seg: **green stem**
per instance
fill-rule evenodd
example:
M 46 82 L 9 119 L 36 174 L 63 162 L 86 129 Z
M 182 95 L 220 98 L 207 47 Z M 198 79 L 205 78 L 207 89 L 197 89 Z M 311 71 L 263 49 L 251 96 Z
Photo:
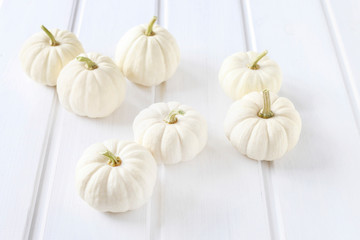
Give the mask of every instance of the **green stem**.
M 258 62 L 269 52 L 266 50 L 260 54 L 249 66 L 250 69 L 255 70 L 259 69 L 261 67 L 258 64 Z
M 50 39 L 51 43 L 51 46 L 55 46 L 59 45 L 59 42 L 56 41 L 54 36 L 53 35 L 45 26 L 41 25 L 41 29 L 45 32 Z
M 89 70 L 93 70 L 99 67 L 98 66 L 98 65 L 90 59 L 86 57 L 80 56 L 79 55 L 76 59 L 81 62 L 85 62 L 86 64 L 86 68 Z
M 107 162 L 109 166 L 115 167 L 121 165 L 122 161 L 121 161 L 120 157 L 114 155 L 111 151 L 108 150 L 102 153 L 101 154 L 109 158 L 108 162 Z
M 157 18 L 155 15 L 150 22 L 147 29 L 145 33 L 146 36 L 152 36 L 156 33 L 153 32 L 153 26 L 155 23 L 157 19 Z
M 176 115 L 181 114 L 179 115 L 183 115 L 186 113 L 182 110 L 172 110 L 169 114 L 164 120 L 165 122 L 169 124 L 173 124 L 177 122 L 178 120 L 176 116 Z
M 271 104 L 269 91 L 270 90 L 267 89 L 263 90 L 263 95 L 264 105 L 263 109 L 259 111 L 258 116 L 262 118 L 266 119 L 270 118 L 274 116 L 274 114 L 271 110 Z

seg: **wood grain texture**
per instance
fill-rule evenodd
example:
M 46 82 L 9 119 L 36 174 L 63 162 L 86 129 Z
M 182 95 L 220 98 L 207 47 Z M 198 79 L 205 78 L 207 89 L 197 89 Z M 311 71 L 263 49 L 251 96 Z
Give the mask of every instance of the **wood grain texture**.
M 190 1 L 172 0 L 97 1 L 93 0 L 36 1 L 0 0 L 0 31 L 2 38 L 0 49 L 0 107 L 4 113 L 0 115 L 0 152 L 3 161 L 0 173 L 0 239 L 147 239 L 151 240 L 202 239 L 327 239 L 357 239 L 360 234 L 360 190 L 358 186 L 360 164 L 357 149 L 360 143 L 360 91 L 358 61 L 360 33 L 358 29 L 360 4 L 354 0 L 344 3 L 336 0 L 302 1 L 269 0 L 229 0 L 225 1 L 207 0 Z M 90 119 L 77 116 L 64 110 L 58 102 L 54 88 L 45 87 L 29 80 L 21 70 L 18 55 L 22 43 L 43 24 L 48 27 L 74 30 L 87 52 L 98 52 L 113 58 L 117 41 L 131 27 L 148 22 L 153 15 L 159 15 L 159 24 L 169 29 L 177 40 L 181 51 L 181 62 L 176 73 L 168 82 L 154 88 L 144 88 L 128 82 L 126 100 L 115 113 L 105 119 Z M 132 121 L 139 111 L 153 103 L 163 101 L 179 101 L 196 109 L 208 119 L 209 137 L 207 146 L 194 160 L 173 166 L 159 166 L 157 184 L 151 201 L 141 209 L 121 214 L 107 214 L 96 212 L 80 199 L 74 186 L 75 166 L 84 149 L 93 143 L 113 138 L 133 140 Z M 218 83 L 218 72 L 222 62 L 227 56 L 238 51 L 259 50 L 269 49 L 269 56 L 278 62 L 284 74 L 283 86 L 279 94 L 292 100 L 303 120 L 303 129 L 298 145 L 281 160 L 271 163 L 262 163 L 248 159 L 236 151 L 227 140 L 223 131 L 223 123 L 227 110 L 232 102 L 223 92 Z
M 60 106 L 58 114 L 60 118 L 55 127 L 60 129 L 56 141 L 56 147 L 53 151 L 56 164 L 53 177 L 51 189 L 48 200 L 48 209 L 44 218 L 45 224 L 42 237 L 46 239 L 67 239 L 71 238 L 86 239 L 116 239 L 120 236 L 125 239 L 144 239 L 146 235 L 146 221 L 147 213 L 146 206 L 138 210 L 122 214 L 106 214 L 98 212 L 87 205 L 77 194 L 74 183 L 76 164 L 83 151 L 91 144 L 114 138 L 125 140 L 133 140 L 132 127 L 132 121 L 138 112 L 153 102 L 153 88 L 146 88 L 135 85 L 128 82 L 127 96 L 121 107 L 110 116 L 102 119 L 92 119 L 80 117 L 66 111 Z M 124 3 L 117 1 L 109 1 L 100 5 L 95 1 L 80 1 L 77 17 L 75 21 L 75 31 L 87 52 L 98 52 L 113 57 L 117 42 L 125 32 L 134 26 L 148 22 L 153 15 L 154 7 L 154 1 L 135 1 Z M 137 7 L 141 5 L 142 10 Z
M 0 178 L 0 239 L 15 239 L 26 238 L 29 232 L 39 184 L 48 144 L 47 140 L 50 134 L 53 117 L 52 109 L 55 101 L 54 88 L 43 86 L 26 77 L 20 66 L 18 55 L 23 42 L 34 33 L 41 31 L 40 27 L 43 23 L 50 29 L 55 28 L 66 29 L 71 15 L 72 1 L 65 0 L 60 2 L 39 0 L 34 2 L 5 1 L 1 3 L 0 14 L 0 30 L 2 41 L 0 48 L 0 94 L 1 98 L 0 105 L 2 112 L 0 119 L 0 139 L 2 162 Z
M 344 85 L 344 81 L 322 7 L 321 2 L 305 1 L 251 1 L 250 6 L 252 12 L 255 41 L 258 49 L 269 49 L 271 57 L 277 60 L 282 68 L 284 76 L 284 80 L 280 95 L 290 98 L 302 116 L 303 128 L 298 146 L 282 159 L 271 164 L 270 169 L 275 212 L 278 220 L 283 225 L 278 225 L 279 236 L 283 239 L 355 239 L 359 234 L 359 223 L 360 209 L 358 204 L 360 196 L 360 191 L 357 185 L 360 179 L 357 173 L 360 166 L 357 150 L 360 140 L 351 106 Z M 292 9 L 292 11 L 278 11 L 276 15 L 267 9 L 280 5 L 285 9 Z
M 339 66 L 342 73 L 342 77 L 350 99 L 359 132 L 360 132 L 360 81 L 358 80 L 360 77 L 360 70 L 358 66 L 358 57 L 360 54 L 360 49 L 358 46 L 360 39 L 360 29 L 359 31 L 360 16 L 358 13 L 358 9 L 360 9 L 360 2 L 355 0 L 348 1 L 343 5 L 341 1 L 331 0 L 321 0 L 322 6 L 327 23 L 330 35 L 332 39 L 335 53 L 337 57 Z
M 160 23 L 172 33 L 178 41 L 181 51 L 181 62 L 175 75 L 165 84 L 156 87 L 156 101 L 178 101 L 191 106 L 204 115 L 208 122 L 209 134 L 208 143 L 203 152 L 198 155 L 194 160 L 174 166 L 165 166 L 160 173 L 162 184 L 158 216 L 160 223 L 156 239 L 269 239 L 268 221 L 261 176 L 257 162 L 248 159 L 237 152 L 226 139 L 223 128 L 223 122 L 231 100 L 223 93 L 218 81 L 218 72 L 222 62 L 227 56 L 235 52 L 245 50 L 245 44 L 240 1 L 221 2 L 204 0 L 192 2 L 180 1 L 161 1 Z

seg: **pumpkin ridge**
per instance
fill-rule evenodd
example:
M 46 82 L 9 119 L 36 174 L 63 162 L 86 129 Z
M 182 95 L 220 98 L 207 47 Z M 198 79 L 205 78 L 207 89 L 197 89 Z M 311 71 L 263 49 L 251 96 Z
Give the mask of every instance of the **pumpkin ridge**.
M 197 145 L 197 149 L 201 149 L 199 148 L 201 147 L 200 140 L 195 133 L 187 128 L 188 127 L 181 126 L 182 128 L 187 130 L 192 136 L 193 139 L 196 139 Z M 176 125 L 175 127 L 178 133 L 178 135 L 181 146 L 183 146 L 183 141 L 184 135 L 182 134 L 182 130 L 178 128 L 180 127 Z M 182 161 L 185 161 L 190 159 L 183 159 L 182 153 L 181 157 Z M 197 152 L 195 152 L 194 155 L 195 156 L 199 153 Z M 180 148 L 183 149 L 183 147 Z
M 163 79 L 166 79 L 168 74 L 167 73 L 169 68 L 168 68 L 166 56 L 165 56 L 166 54 L 163 49 L 163 48 L 159 42 L 157 38 L 154 38 L 156 43 L 159 47 L 160 51 L 160 54 L 162 57 L 164 65 L 164 75 L 166 76 L 163 76 Z
M 107 176 L 103 178 L 102 179 L 101 185 L 99 184 L 100 186 L 104 186 L 106 187 L 102 187 L 100 188 L 104 190 L 104 195 L 107 196 L 109 195 L 108 187 L 109 177 L 110 173 L 111 175 L 112 169 L 113 168 L 107 168 L 106 170 L 105 168 L 103 175 Z M 104 198 L 106 199 L 105 205 L 107 206 L 109 204 L 108 202 L 108 198 Z M 108 211 L 107 208 L 106 211 Z
M 50 72 L 48 71 L 51 70 L 51 68 L 49 69 L 49 67 L 50 61 L 48 60 L 50 56 L 51 52 L 50 49 L 45 50 L 47 51 L 45 55 L 45 58 L 43 63 L 42 66 L 45 65 L 46 65 L 46 67 L 45 76 L 41 76 L 41 80 L 42 79 L 46 80 L 44 82 L 48 83 L 51 82 L 51 79 L 49 79 L 49 75 L 52 75 L 48 73 Z
M 151 118 L 147 118 L 146 120 L 145 116 L 143 119 L 141 119 L 135 123 L 134 121 L 133 129 L 135 126 L 135 128 L 140 125 L 144 126 L 144 125 L 147 127 L 141 127 L 142 131 L 141 134 L 144 134 L 148 129 L 149 128 L 156 124 L 163 124 L 162 120 L 161 120 L 158 118 L 153 117 Z
M 233 71 L 226 73 L 224 77 L 221 82 L 222 85 L 226 85 L 225 84 L 233 86 L 231 88 L 227 88 L 224 86 L 222 86 L 223 89 L 226 93 L 227 94 L 233 98 L 235 98 L 234 95 L 236 95 L 236 92 L 239 87 L 240 84 L 242 84 L 244 75 L 246 74 L 245 71 L 241 71 L 238 69 L 234 69 Z
M 119 202 L 124 203 L 126 203 L 124 208 L 122 209 L 129 209 L 130 207 L 129 202 L 128 198 L 129 200 L 129 190 L 127 187 L 126 180 L 125 182 L 124 177 L 122 173 L 124 172 L 124 168 L 112 168 L 114 176 L 115 174 L 119 176 L 118 180 L 119 188 L 115 189 L 118 190 L 120 189 L 123 190 L 121 195 L 120 193 L 120 198 L 118 198 Z
M 155 38 L 161 48 L 162 52 L 164 56 L 166 55 L 170 56 L 170 59 L 172 56 L 176 57 L 174 62 L 176 62 L 178 66 L 179 60 L 177 53 L 178 52 L 179 52 L 178 46 L 175 39 L 171 36 L 172 37 L 170 40 L 171 41 L 175 42 L 173 46 L 172 44 L 169 44 L 169 40 L 168 38 L 163 37 L 165 36 L 160 35 L 159 36 Z M 165 61 L 166 67 L 166 78 L 169 78 L 167 77 L 173 73 L 169 73 L 170 69 L 169 64 L 168 66 L 167 61 Z M 172 51 L 164 51 L 163 44 L 167 45 L 167 49 L 168 48 Z M 176 66 L 172 72 L 174 72 L 175 71 L 177 67 Z M 178 49 L 174 49 L 174 46 L 175 44 L 176 47 Z M 171 62 L 173 61 L 168 61 Z
M 113 64 L 114 66 L 115 67 L 110 69 L 113 71 L 119 72 L 115 75 L 116 74 L 109 74 L 107 71 L 107 73 L 112 80 L 113 84 L 113 86 L 118 86 L 119 90 L 121 87 L 121 89 L 123 93 L 121 94 L 116 94 L 117 97 L 118 95 L 118 106 L 117 104 L 118 108 L 124 100 L 126 96 L 126 82 L 120 81 L 118 75 L 122 77 L 123 77 L 123 74 L 115 64 Z
M 30 67 L 29 71 L 30 69 L 29 74 L 31 76 L 33 76 L 33 72 L 35 67 L 33 67 L 38 65 L 37 61 L 39 61 L 39 58 L 42 57 L 43 53 L 43 50 L 44 52 L 46 48 L 43 48 L 42 50 L 41 48 L 34 58 L 31 64 L 29 64 L 29 69 Z M 32 57 L 35 55 L 33 54 L 31 57 Z M 40 65 L 42 65 L 41 63 Z
M 72 93 L 72 88 L 70 88 L 70 91 L 65 91 L 67 90 L 62 88 L 62 83 L 64 80 L 57 82 L 57 90 L 59 97 L 59 100 L 62 105 L 69 111 L 72 111 L 72 107 L 71 107 L 69 102 L 71 91 Z M 67 69 L 71 69 L 71 72 L 72 71 L 76 71 L 76 72 L 76 74 L 73 74 L 76 76 L 82 72 L 80 70 L 76 70 L 73 66 L 72 69 L 71 66 L 65 66 L 61 72 L 60 71 L 59 77 L 62 73 L 63 72 L 65 72 L 70 71 Z M 59 96 L 62 96 L 58 93 L 62 91 L 67 93 L 64 94 L 68 96 L 69 97 L 62 98 Z M 68 84 L 69 79 L 65 79 L 66 84 Z M 72 82 L 71 84 L 73 84 L 76 79 L 76 77 Z M 65 102 L 67 103 L 64 103 Z
M 134 156 L 132 155 L 123 155 L 122 157 L 123 161 L 121 161 L 125 164 L 123 165 L 127 167 L 129 166 L 132 166 L 137 163 L 142 163 L 143 161 L 144 160 L 140 160 L 138 155 L 145 154 L 148 152 L 144 150 L 136 150 L 138 151 L 134 151 L 135 153 L 133 154 L 138 154 Z
M 193 134 L 193 130 L 192 130 L 187 126 L 190 125 L 195 124 L 193 123 L 190 122 L 194 122 L 196 123 L 197 122 L 198 122 L 200 118 L 203 120 L 201 116 L 195 116 L 198 118 L 187 116 L 186 117 L 186 122 L 189 122 L 191 123 L 184 123 L 184 121 L 183 121 L 180 123 L 181 127 L 187 129 L 187 130 L 192 132 Z M 177 126 L 176 123 L 175 126 Z
M 247 140 L 246 154 L 248 157 L 249 148 L 248 150 L 250 142 L 253 137 L 254 133 L 254 129 L 257 127 L 257 125 L 259 129 L 261 127 L 259 126 L 258 125 L 264 121 L 267 121 L 265 120 L 261 121 L 261 119 L 258 120 L 260 121 L 256 121 L 258 122 L 254 125 L 252 130 L 248 141 Z M 268 137 L 267 126 L 265 122 L 266 128 L 266 135 L 268 140 L 267 142 L 268 144 L 269 139 Z M 268 146 L 266 146 L 266 151 L 264 151 L 265 154 L 265 158 L 268 150 Z M 264 158 L 264 157 L 262 158 L 263 160 Z
M 235 129 L 236 128 L 240 126 L 238 125 L 246 121 L 250 121 L 254 119 L 248 118 L 250 119 L 246 119 L 237 123 L 233 126 L 229 132 L 230 133 L 228 138 L 229 140 L 233 139 L 233 136 L 232 136 Z M 255 119 L 255 120 L 251 127 L 250 133 L 246 142 L 246 145 L 244 149 L 245 149 L 245 155 L 247 152 L 247 150 L 250 138 L 251 137 L 254 126 L 260 121 L 259 119 Z M 237 144 L 239 144 L 238 142 Z
M 62 58 L 60 58 L 56 50 L 54 51 L 49 50 L 48 57 L 48 59 L 46 61 L 46 67 L 47 69 L 46 74 L 47 82 L 54 86 L 57 85 L 57 79 L 60 73 L 60 72 L 64 65 L 62 63 Z M 56 75 L 57 75 L 54 82 L 50 78 L 49 76 L 51 76 L 51 70 L 55 72 L 55 67 L 53 70 L 50 66 L 51 62 L 51 59 L 56 60 L 56 65 L 60 65 L 60 69 L 58 70 Z M 51 58 L 51 57 L 53 54 L 57 56 L 56 58 Z
M 265 123 L 265 128 L 264 132 L 266 132 L 266 135 L 267 141 L 265 141 L 266 143 L 266 151 L 264 151 L 265 155 L 265 156 L 260 159 L 265 159 L 267 160 L 269 152 L 269 142 L 270 144 L 269 130 L 268 130 L 269 128 L 267 119 L 262 121 L 266 122 Z M 262 122 L 261 120 L 260 122 Z
M 88 163 L 80 167 L 84 167 L 90 165 L 99 165 L 90 171 L 92 172 L 85 174 L 87 175 L 86 179 L 78 179 L 77 183 L 81 183 L 81 189 L 79 189 L 79 193 L 82 198 L 86 197 L 84 195 L 84 194 L 86 191 L 87 186 L 90 179 L 94 173 L 98 170 L 103 167 L 102 163 L 98 162 L 90 162 L 92 163 Z M 82 171 L 78 168 L 77 169 L 78 171 Z
M 290 150 L 289 147 L 290 147 L 289 143 L 290 143 L 288 131 L 286 131 L 286 130 L 282 124 L 281 124 L 276 118 L 274 122 L 276 122 L 284 132 L 286 136 L 287 144 L 287 148 L 286 146 L 287 151 L 286 152 Z
M 161 119 L 162 122 L 164 115 L 167 115 L 171 110 L 169 105 L 165 103 L 163 103 L 159 102 L 161 103 L 156 103 L 149 106 L 150 107 L 143 110 L 150 110 L 148 111 L 152 113 L 154 112 L 158 114 L 156 117 L 157 118 Z M 166 113 L 165 114 L 162 110 L 166 111 Z
M 81 87 L 83 93 L 88 93 L 86 94 L 82 94 L 81 97 L 84 101 L 83 103 L 84 105 L 80 108 L 83 109 L 82 114 L 84 115 L 93 116 L 93 115 L 92 111 L 90 114 L 89 108 L 90 104 L 89 103 L 90 100 L 88 99 L 92 97 L 89 90 L 90 86 L 92 83 L 89 84 L 89 82 L 94 82 L 93 84 L 96 84 L 97 87 L 96 88 L 97 94 L 93 94 L 96 96 L 102 96 L 101 95 L 100 85 L 97 79 L 96 72 L 95 75 L 92 75 L 92 72 L 91 72 L 87 70 L 82 70 L 84 71 L 86 76 L 84 81 L 82 81 L 83 85 L 82 89 Z M 100 101 L 100 97 L 97 98 L 98 105 L 96 108 L 97 111 L 101 110 L 98 108 L 102 105 Z M 95 106 L 91 106 L 92 108 Z
M 281 88 L 276 85 L 277 86 L 274 86 L 274 83 L 277 83 L 276 78 L 273 77 L 274 74 L 271 74 L 266 71 L 259 71 L 259 74 L 262 75 L 261 80 L 263 88 L 267 88 L 271 91 L 275 93 L 277 93 L 279 90 Z M 266 79 L 266 83 L 264 82 Z M 271 87 L 269 85 L 270 83 Z M 268 86 L 266 87 L 263 86 Z M 274 87 L 276 88 L 275 90 Z M 281 86 L 281 83 L 280 84 Z
M 61 68 L 62 70 L 65 65 L 65 63 L 63 61 L 65 58 L 63 54 L 60 56 L 60 49 L 58 48 L 56 48 L 54 49 L 56 54 L 58 58 L 59 59 L 60 59 Z M 65 47 L 64 49 L 61 49 L 62 52 L 66 52 L 67 51 Z
M 126 65 L 130 65 L 131 64 L 126 64 L 129 60 L 128 56 L 130 52 L 131 52 L 135 49 L 137 44 L 139 44 L 140 40 L 142 39 L 141 35 L 140 35 L 135 38 L 134 38 L 132 42 L 127 49 L 127 50 L 123 55 L 122 60 L 123 62 L 122 66 L 122 70 L 124 73 L 126 77 L 127 73 L 124 68 Z M 121 59 L 118 60 L 119 62 Z M 119 57 L 121 58 L 121 56 Z
M 141 152 L 139 151 L 145 152 L 145 150 L 144 149 L 138 150 L 138 145 L 134 142 L 135 143 L 130 143 L 122 147 L 118 153 L 118 155 L 121 155 L 124 161 L 127 158 L 129 158 L 129 155 L 133 153 L 134 151 L 135 150 L 131 148 L 135 148 L 136 150 L 136 152 Z
M 277 117 L 273 119 L 275 119 L 280 123 L 282 123 L 278 120 L 280 119 L 284 119 L 282 120 L 285 121 L 289 122 L 294 125 L 296 126 L 297 124 L 294 120 L 286 116 L 281 115 L 279 116 L 280 115 L 276 116 Z
M 126 191 L 123 191 L 125 196 L 123 197 L 124 201 L 126 204 L 125 210 L 126 209 L 130 209 L 129 196 L 130 194 L 127 182 L 125 179 L 124 174 L 125 173 L 124 168 L 116 168 L 117 172 L 121 177 L 120 179 L 122 183 L 125 190 Z
M 128 207 L 126 207 L 130 210 L 137 207 L 139 205 L 137 201 L 138 199 L 135 193 L 138 192 L 135 190 L 137 189 L 133 187 L 132 184 L 125 184 L 127 191 L 127 196 L 131 195 L 131 198 L 127 197 Z M 133 176 L 130 170 L 125 172 L 122 168 L 122 171 L 120 171 L 122 175 L 122 179 L 126 182 L 137 183 L 135 184 L 139 189 L 143 190 L 142 186 L 141 188 L 137 180 Z M 130 209 L 129 200 L 137 202 L 137 204 L 135 204 L 135 207 L 131 208 Z M 140 194 L 143 195 L 143 193 Z M 142 192 L 144 191 L 139 191 Z M 135 198 L 134 196 L 135 194 Z
M 236 74 L 237 72 L 241 72 L 243 74 L 248 71 L 247 70 L 246 68 L 239 68 L 239 66 L 238 66 L 234 64 L 234 65 L 231 70 L 227 70 L 225 74 L 225 77 L 223 78 L 227 78 L 230 74 Z M 241 77 L 242 79 L 242 76 L 236 76 L 239 78 Z
M 142 55 L 144 56 L 145 54 L 145 59 L 143 59 L 144 61 L 142 65 L 141 63 L 143 70 L 142 68 L 141 75 L 141 82 L 144 82 L 144 77 L 145 79 L 144 73 L 147 72 L 148 67 L 148 63 L 152 62 L 151 61 L 147 61 L 148 58 L 152 59 L 152 54 L 149 53 L 149 50 L 150 40 L 146 38 L 145 41 L 146 45 L 145 43 L 145 47 L 144 52 L 146 53 Z M 154 79 L 151 79 L 151 84 L 153 84 Z
M 225 132 L 228 132 L 229 134 L 228 138 L 229 138 L 230 141 L 231 137 L 232 133 L 237 126 L 241 123 L 245 121 L 254 120 L 256 120 L 256 124 L 258 120 L 259 122 L 259 119 L 254 117 L 249 117 L 251 118 L 246 118 L 239 120 L 233 121 L 233 123 L 229 130 Z M 255 126 L 255 123 L 254 124 Z
M 237 80 L 235 77 L 234 79 L 235 85 L 236 86 L 232 88 L 232 92 L 231 97 L 232 95 L 234 99 L 235 97 L 238 92 L 242 92 L 241 89 L 244 88 L 244 84 L 246 84 L 248 80 L 248 75 L 250 75 L 250 71 L 244 71 L 241 77 L 241 79 L 239 75 L 239 80 L 238 80 L 236 84 L 236 82 L 235 80 Z
M 119 92 L 116 92 L 116 88 L 113 87 L 117 85 L 115 85 L 111 75 L 107 71 L 103 71 L 104 70 L 99 67 L 98 70 L 93 72 L 95 81 L 97 85 L 98 92 L 97 96 L 102 96 L 101 92 L 102 92 L 104 86 L 105 84 L 105 88 L 111 88 L 113 92 L 114 90 L 115 92 L 115 96 L 117 96 L 118 100 L 121 95 L 122 94 L 116 94 Z M 106 110 L 106 113 L 109 113 L 109 109 L 104 108 L 102 106 L 108 106 L 108 108 L 112 109 L 110 105 L 103 104 L 104 99 L 99 97 L 98 100 L 98 107 L 97 112 L 99 111 L 104 112 L 104 109 Z M 99 74 L 103 74 L 107 76 L 105 77 L 110 80 L 112 84 L 111 83 L 112 86 L 111 87 L 107 80 L 107 82 L 103 81 L 106 79 L 103 77 L 99 76 Z M 116 105 L 117 107 L 112 111 L 114 111 L 120 106 L 121 102 L 119 100 L 118 103 Z M 87 74 L 91 74 L 90 72 Z
M 142 49 L 143 52 L 145 52 L 145 54 L 142 54 L 139 60 L 143 61 L 143 64 L 137 64 L 138 67 L 139 65 L 143 68 L 140 70 L 141 69 L 136 69 L 136 72 L 138 72 L 134 75 L 137 75 L 139 71 L 140 73 L 140 78 L 142 82 L 144 78 L 144 73 L 147 68 L 146 63 L 146 58 L 143 57 L 145 56 L 149 57 L 149 54 L 147 53 L 148 49 L 148 45 L 149 43 L 147 39 L 142 37 L 139 37 L 139 39 L 145 41 L 142 44 L 143 44 Z M 138 60 L 138 56 L 137 58 L 134 58 L 136 63 L 137 62 L 140 61 Z M 131 65 L 131 67 L 130 68 L 133 73 L 134 71 L 134 70 Z M 141 44 L 142 43 L 141 42 L 137 44 L 137 45 Z M 133 65 L 134 61 L 133 59 L 132 65 Z M 135 46 L 135 45 L 136 44 L 132 45 Z
M 72 103 L 74 101 L 70 101 L 73 99 L 73 95 L 75 91 L 74 90 L 74 86 L 78 84 L 81 80 L 82 79 L 82 75 L 86 74 L 86 72 L 80 71 L 79 73 L 71 83 L 72 87 L 70 88 L 70 92 L 68 96 L 70 96 L 66 99 L 69 99 L 68 103 L 70 104 L 68 105 L 70 108 L 73 113 L 74 111 L 74 107 Z M 66 81 L 70 81 L 72 80 L 68 80 Z M 80 89 L 82 89 L 81 87 Z
M 270 142 L 269 127 L 269 121 L 265 120 L 265 122 L 266 130 L 265 130 L 268 141 L 267 140 L 266 152 L 265 157 L 261 158 L 264 159 L 269 160 L 268 157 L 269 159 L 269 155 L 270 147 L 269 149 Z
M 109 185 L 110 179 L 110 178 L 115 179 L 116 179 L 116 176 L 114 175 L 118 175 L 118 171 L 114 170 L 113 166 L 112 168 L 111 166 L 109 173 L 107 175 L 106 179 L 106 183 L 104 183 L 102 184 L 106 186 L 106 190 L 107 202 L 105 205 L 107 206 L 112 204 L 110 203 L 109 202 L 110 198 L 114 199 L 119 200 L 117 195 L 116 192 L 119 188 L 117 188 L 109 187 L 112 185 Z M 107 209 L 106 209 L 106 211 L 111 211 Z M 113 182 L 112 184 L 114 184 Z
M 159 150 L 161 156 L 159 157 L 161 158 L 160 161 L 161 162 L 163 163 L 166 162 L 164 158 L 164 156 L 163 152 L 164 148 L 163 146 L 166 146 L 166 143 L 163 141 L 166 130 L 169 127 L 165 124 L 163 129 L 162 130 L 160 136 L 162 137 L 159 140 L 160 150 L 159 148 L 160 152 Z
M 159 126 L 164 126 L 164 127 L 166 126 L 162 123 L 164 122 L 156 122 L 152 124 L 145 129 L 144 129 L 142 133 L 141 133 L 143 137 L 144 138 L 146 134 L 148 134 L 149 131 L 153 128 Z M 145 119 L 144 121 L 146 121 Z
M 167 126 L 165 124 L 161 123 L 159 123 L 162 128 L 160 134 L 161 138 L 159 140 L 158 138 L 158 143 L 160 143 L 161 144 L 156 144 L 157 149 L 160 154 L 160 159 L 156 159 L 155 157 L 155 160 L 162 162 L 163 162 L 162 150 L 162 146 L 161 148 L 164 133 Z M 142 135 L 142 140 L 146 138 L 144 137 L 148 135 L 150 131 L 148 131 L 156 125 L 158 125 L 159 124 L 155 124 L 153 125 L 147 129 L 146 129 Z M 152 150 L 151 152 L 153 152 Z
M 97 170 L 92 172 L 92 173 L 86 182 L 85 187 L 83 189 L 84 195 L 84 199 L 88 197 L 89 196 L 84 194 L 88 192 L 89 192 L 89 190 L 88 188 L 92 187 L 91 186 L 91 184 L 88 184 L 92 181 L 95 181 L 94 176 L 96 176 L 96 175 L 99 171 L 101 169 L 106 167 L 108 166 L 103 165 L 96 169 Z M 92 191 L 90 191 L 90 192 L 94 192 Z M 99 184 L 94 184 L 97 185 Z
M 138 26 L 131 29 L 127 32 L 125 34 L 120 40 L 116 47 L 116 52 L 120 51 L 119 50 L 119 46 L 122 45 L 123 45 L 124 41 L 126 44 L 126 42 L 130 43 L 125 46 L 121 46 L 121 47 L 126 49 L 126 51 L 120 55 L 118 57 L 116 53 L 116 64 L 119 65 L 121 65 L 117 63 L 121 61 L 125 62 L 128 53 L 131 48 L 132 48 L 133 44 L 135 44 L 142 35 L 143 34 L 139 32 L 141 32 L 143 28 Z
M 131 176 L 134 181 L 131 182 L 136 182 L 137 187 L 142 190 L 140 191 L 135 191 L 141 193 L 142 200 L 144 200 L 146 199 L 145 195 L 145 191 L 146 191 L 144 187 L 145 187 L 147 182 L 146 179 L 143 178 L 143 174 L 134 174 L 134 170 L 130 170 L 132 171 L 128 171 L 129 175 Z M 142 169 L 136 168 L 134 169 L 138 172 L 142 172 Z M 137 198 L 139 197 L 137 196 L 136 196 Z M 140 179 L 141 181 L 138 180 Z

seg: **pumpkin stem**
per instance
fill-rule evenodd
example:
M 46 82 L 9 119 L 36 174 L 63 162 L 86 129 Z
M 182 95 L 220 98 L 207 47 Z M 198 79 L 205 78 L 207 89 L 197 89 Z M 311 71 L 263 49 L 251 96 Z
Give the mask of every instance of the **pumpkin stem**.
M 109 158 L 108 163 L 107 161 L 108 165 L 109 165 L 113 167 L 120 166 L 122 162 L 120 158 L 120 157 L 114 155 L 111 151 L 107 150 L 107 151 L 100 153 L 103 155 Z
M 98 66 L 98 65 L 90 59 L 86 57 L 80 56 L 79 55 L 76 59 L 81 62 L 85 62 L 86 64 L 86 68 L 89 70 L 93 70 L 99 67 Z
M 248 67 L 253 70 L 256 70 L 260 68 L 260 65 L 259 67 L 258 62 L 269 52 L 266 50 L 259 55 L 257 57 Z
M 60 43 L 56 41 L 54 36 L 53 35 L 45 26 L 41 25 L 41 28 L 46 34 L 50 39 L 50 45 L 53 46 L 58 46 Z
M 263 109 L 260 110 L 258 114 L 258 116 L 265 119 L 270 118 L 274 116 L 274 114 L 271 110 L 271 104 L 269 91 L 270 90 L 267 89 L 263 90 L 263 95 L 264 105 Z
M 173 124 L 177 122 L 178 120 L 176 116 L 176 115 L 181 114 L 179 115 L 184 115 L 185 113 L 184 111 L 179 109 L 180 110 L 172 110 L 169 114 L 164 120 L 165 122 L 169 124 Z
M 146 36 L 152 36 L 156 34 L 153 32 L 153 26 L 155 23 L 157 19 L 157 18 L 155 15 L 150 22 L 147 29 L 145 33 Z

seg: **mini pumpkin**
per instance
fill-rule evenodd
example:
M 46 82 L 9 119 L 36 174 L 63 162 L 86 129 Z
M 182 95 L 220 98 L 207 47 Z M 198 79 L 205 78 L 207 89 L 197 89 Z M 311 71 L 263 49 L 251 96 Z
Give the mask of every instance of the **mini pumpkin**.
M 150 150 L 158 163 L 173 164 L 193 159 L 205 146 L 207 141 L 207 122 L 199 113 L 188 106 L 175 102 L 170 102 L 168 103 L 156 103 L 141 111 L 136 117 L 133 124 L 133 128 L 135 140 Z
M 50 86 L 55 86 L 57 83 L 57 79 L 60 72 L 64 66 L 78 55 L 84 52 L 84 50 L 80 42 L 74 34 L 65 30 L 54 29 L 50 31 L 43 26 L 41 26 L 42 32 L 36 33 L 27 40 L 21 50 L 20 55 L 20 59 L 22 67 L 28 76 L 32 79 L 42 84 Z
M 57 90 L 60 102 L 67 110 L 76 114 L 93 118 L 105 117 L 109 115 L 120 106 L 125 97 L 126 85 L 125 79 L 123 75 L 112 60 L 108 57 L 95 53 L 88 53 L 77 57 L 64 67 L 59 76 Z
M 250 93 L 232 104 L 227 114 L 225 121 L 225 134 L 235 148 L 248 157 L 257 160 L 266 160 L 270 161 L 280 158 L 295 146 L 299 138 L 301 130 L 301 119 L 299 114 L 290 100 L 283 97 L 279 97 L 275 94 L 270 94 L 268 90 L 264 90 L 263 93 L 259 92 Z
M 132 82 L 146 86 L 154 86 L 168 80 L 174 73 L 180 61 L 180 51 L 175 39 L 167 30 L 158 25 L 154 25 L 158 17 L 154 17 L 148 25 L 143 25 L 137 26 L 131 29 L 122 37 L 117 46 L 116 54 L 115 56 L 117 64 L 128 79 Z
M 238 99 L 251 92 L 255 91 L 259 92 L 264 89 L 268 89 L 276 94 L 280 89 L 282 81 L 282 74 L 280 68 L 277 63 L 266 56 L 267 50 L 260 54 L 255 52 L 250 51 L 248 52 L 240 52 L 232 55 L 226 58 L 221 67 L 219 74 L 219 78 L 220 84 L 226 94 L 234 100 Z
M 151 196 L 156 180 L 157 169 L 155 160 L 149 151 L 142 146 L 134 142 L 113 140 L 110 140 L 103 143 L 96 143 L 87 148 L 78 162 L 76 170 L 76 187 L 81 198 L 98 211 L 107 212 L 124 212 L 141 207 Z

